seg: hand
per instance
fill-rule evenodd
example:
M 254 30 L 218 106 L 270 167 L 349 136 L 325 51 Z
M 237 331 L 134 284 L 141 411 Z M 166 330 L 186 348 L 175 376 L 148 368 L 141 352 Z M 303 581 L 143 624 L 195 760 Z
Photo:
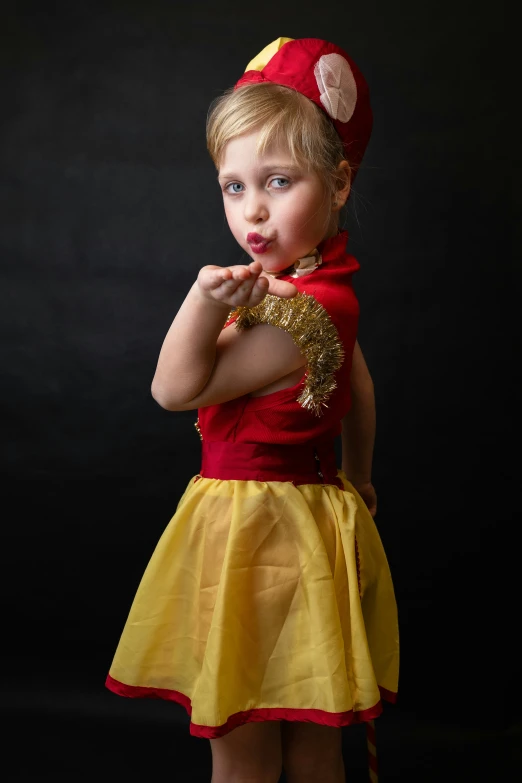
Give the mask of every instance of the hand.
M 200 292 L 205 298 L 225 304 L 230 307 L 253 307 L 260 303 L 268 293 L 284 298 L 293 298 L 297 293 L 297 288 L 292 284 L 278 279 L 266 274 L 259 261 L 254 261 L 248 265 L 240 265 L 228 267 L 209 265 L 202 268 L 198 274 L 197 283 Z
M 359 484 L 353 483 L 353 485 L 363 500 L 369 511 L 372 517 L 375 517 L 377 510 L 377 497 L 376 492 L 371 481 Z

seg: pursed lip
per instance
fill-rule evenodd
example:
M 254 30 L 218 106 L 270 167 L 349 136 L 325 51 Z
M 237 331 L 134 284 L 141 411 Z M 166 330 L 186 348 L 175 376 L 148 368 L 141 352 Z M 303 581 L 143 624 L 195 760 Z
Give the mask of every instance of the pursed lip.
M 252 245 L 267 244 L 273 240 L 273 238 L 268 238 L 254 232 L 250 232 L 246 237 L 247 243 Z
M 266 253 L 269 248 L 270 243 L 273 241 L 273 237 L 271 238 L 267 238 L 255 232 L 250 232 L 247 236 L 247 241 L 252 251 L 256 254 L 262 254 Z

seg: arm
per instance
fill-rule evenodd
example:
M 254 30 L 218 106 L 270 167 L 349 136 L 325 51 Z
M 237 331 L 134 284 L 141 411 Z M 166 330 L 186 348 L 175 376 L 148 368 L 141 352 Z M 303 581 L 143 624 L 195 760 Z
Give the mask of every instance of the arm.
M 350 381 L 352 400 L 352 407 L 343 419 L 342 426 L 342 468 L 349 480 L 357 488 L 371 482 L 372 462 L 376 428 L 376 417 L 374 387 L 373 382 L 358 342 L 354 346 L 353 360 Z
M 264 325 L 245 332 L 237 332 L 233 325 L 223 329 L 231 309 L 237 306 L 253 306 L 261 301 L 267 293 L 288 297 L 294 296 L 297 290 L 293 285 L 273 278 L 263 277 L 259 261 L 249 265 L 226 268 L 216 267 L 204 267 L 179 310 L 164 340 L 151 388 L 152 396 L 166 410 L 188 410 L 220 403 L 247 394 L 273 382 L 304 365 L 305 359 L 289 335 L 275 327 Z

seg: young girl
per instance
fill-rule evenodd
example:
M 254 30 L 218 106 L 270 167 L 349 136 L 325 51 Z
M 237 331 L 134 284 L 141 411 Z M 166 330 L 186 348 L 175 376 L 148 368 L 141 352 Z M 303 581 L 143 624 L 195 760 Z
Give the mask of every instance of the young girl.
M 230 267 L 204 265 L 165 337 L 152 385 L 153 399 L 171 411 L 199 409 L 198 430 L 203 441 L 201 474 L 192 478 L 144 573 L 107 678 L 107 687 L 122 696 L 163 698 L 181 703 L 191 717 L 190 734 L 211 739 L 214 783 L 253 781 L 277 782 L 284 767 L 288 783 L 344 781 L 340 727 L 376 717 L 381 711 L 381 697 L 394 702 L 398 684 L 398 630 L 396 605 L 388 564 L 373 520 L 377 499 L 370 479 L 375 427 L 373 385 L 356 338 L 359 308 L 351 282 L 359 263 L 346 251 L 347 233 L 338 231 L 339 217 L 370 136 L 372 116 L 366 83 L 352 60 L 339 47 L 321 40 L 279 38 L 254 58 L 237 84 L 216 102 L 208 118 L 207 145 L 217 168 L 229 228 L 252 262 Z M 343 472 L 336 467 L 334 438 L 343 431 Z

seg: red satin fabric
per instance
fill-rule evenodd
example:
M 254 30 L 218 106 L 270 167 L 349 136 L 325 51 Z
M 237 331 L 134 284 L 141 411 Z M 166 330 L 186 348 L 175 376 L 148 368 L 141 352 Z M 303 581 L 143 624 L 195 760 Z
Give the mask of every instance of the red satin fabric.
M 279 278 L 293 283 L 300 292 L 314 296 L 326 310 L 336 328 L 344 349 L 345 357 L 342 365 L 335 375 L 337 387 L 329 398 L 321 416 L 316 416 L 312 411 L 304 409 L 297 400 L 303 385 L 302 381 L 292 387 L 260 397 L 242 396 L 219 405 L 199 408 L 198 415 L 202 437 L 206 441 L 257 443 L 273 443 L 298 445 L 325 439 L 333 440 L 341 431 L 341 420 L 351 407 L 350 378 L 353 353 L 358 331 L 359 305 L 352 283 L 353 274 L 361 268 L 356 259 L 345 251 L 349 235 L 345 231 L 320 243 L 318 248 L 322 257 L 322 265 L 310 274 L 296 279 L 286 275 Z
M 343 484 L 337 476 L 337 469 L 334 443 L 330 440 L 302 446 L 271 444 L 208 442 L 204 440 L 202 444 L 202 465 L 200 475 L 205 478 L 228 480 L 251 480 L 263 482 L 274 481 L 291 482 L 296 485 L 303 484 L 332 484 L 343 490 Z

